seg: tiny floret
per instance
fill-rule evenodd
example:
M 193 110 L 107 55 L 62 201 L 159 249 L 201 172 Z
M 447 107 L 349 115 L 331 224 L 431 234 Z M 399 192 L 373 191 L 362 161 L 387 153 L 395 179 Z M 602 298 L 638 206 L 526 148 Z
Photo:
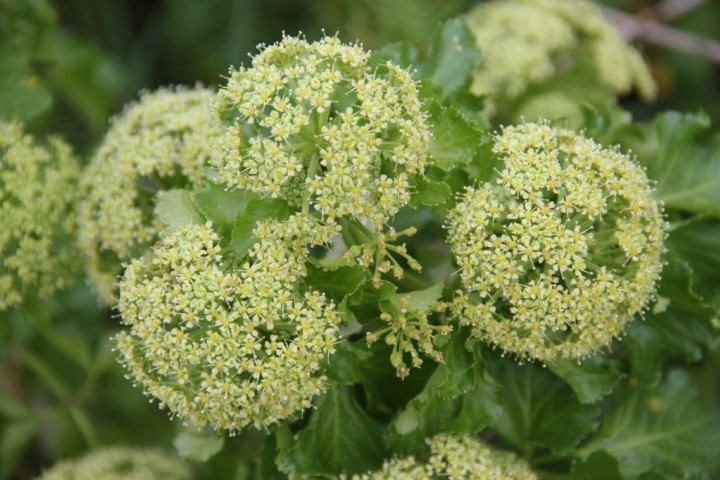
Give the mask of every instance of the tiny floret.
M 337 234 L 337 228 L 320 225 L 312 216 L 295 215 L 285 222 L 267 220 L 259 223 L 254 231 L 258 241 L 250 252 L 250 259 L 238 268 L 226 268 L 218 237 L 209 224 L 188 226 L 167 235 L 154 249 L 152 257 L 134 261 L 129 265 L 121 282 L 119 308 L 124 322 L 130 329 L 117 335 L 116 341 L 121 363 L 130 371 L 130 377 L 173 413 L 195 428 L 210 427 L 236 432 L 249 425 L 260 427 L 269 425 L 311 405 L 311 398 L 324 389 L 325 379 L 318 373 L 321 361 L 334 351 L 339 320 L 334 305 L 318 292 L 300 290 L 299 281 L 304 275 L 309 245 L 326 244 Z
M 430 458 L 425 462 L 418 461 L 414 456 L 392 458 L 385 461 L 380 471 L 353 476 L 352 480 L 430 480 L 440 478 L 454 480 L 534 480 L 538 478 L 525 462 L 512 453 L 499 450 L 485 444 L 471 435 L 449 434 L 439 434 L 427 441 L 430 448 Z
M 650 72 L 641 55 L 603 15 L 599 8 L 587 0 L 496 0 L 480 4 L 467 15 L 466 21 L 475 39 L 476 45 L 482 55 L 482 61 L 475 73 L 471 89 L 474 94 L 495 97 L 516 97 L 524 93 L 530 86 L 575 68 L 589 69 L 588 74 L 593 76 L 598 84 L 614 94 L 626 94 L 635 88 L 644 99 L 653 99 L 657 90 Z
M 73 274 L 78 271 L 73 247 L 75 230 L 73 221 L 80 167 L 69 146 L 59 138 L 50 138 L 46 145 L 40 145 L 24 132 L 20 123 L 0 122 L 0 311 L 16 306 L 30 293 L 46 297 L 69 284 Z
M 192 89 L 182 88 L 165 89 L 143 94 L 138 103 L 130 105 L 113 121 L 109 131 L 82 176 L 81 187 L 83 200 L 79 208 L 79 243 L 86 257 L 88 277 L 103 303 L 115 304 L 117 278 L 122 264 L 139 255 L 154 242 L 161 225 L 153 216 L 153 206 L 157 193 L 166 189 L 192 186 L 203 179 L 203 170 L 208 162 L 213 137 L 219 134 L 219 123 L 211 112 L 210 104 L 215 92 L 200 87 Z
M 285 37 L 282 41 L 265 48 L 252 59 L 252 66 L 231 71 L 227 85 L 219 91 L 216 108 L 227 126 L 213 161 L 221 181 L 231 188 L 242 188 L 273 197 L 281 197 L 307 211 L 313 206 L 328 222 L 346 215 L 366 219 L 380 226 L 409 201 L 411 176 L 422 174 L 425 165 L 430 137 L 429 127 L 418 96 L 417 87 L 409 72 L 390 62 L 370 69 L 369 54 L 359 46 L 342 44 L 336 37 L 326 37 L 317 42 L 309 42 L 302 38 Z
M 626 323 L 644 309 L 653 296 L 662 266 L 661 258 L 666 230 L 661 205 L 656 201 L 644 170 L 629 157 L 615 149 L 603 148 L 592 140 L 574 132 L 539 123 L 507 127 L 496 136 L 493 151 L 504 163 L 495 183 L 486 183 L 466 190 L 459 203 L 448 215 L 449 242 L 460 272 L 463 289 L 458 293 L 453 306 L 463 324 L 472 326 L 474 335 L 519 357 L 549 361 L 556 358 L 582 358 L 607 345 L 621 333 Z

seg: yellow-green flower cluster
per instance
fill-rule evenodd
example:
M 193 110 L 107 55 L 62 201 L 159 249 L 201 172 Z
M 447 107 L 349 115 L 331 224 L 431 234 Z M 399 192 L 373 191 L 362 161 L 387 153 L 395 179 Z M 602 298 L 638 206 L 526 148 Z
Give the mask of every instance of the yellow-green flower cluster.
M 40 476 L 37 480 L 164 480 L 168 479 L 177 480 L 186 480 L 192 478 L 190 469 L 177 458 L 160 452 L 128 447 L 109 447 L 91 453 L 79 459 L 66 461 L 57 464 Z
M 528 465 L 512 453 L 498 450 L 487 445 L 471 435 L 449 434 L 439 434 L 427 441 L 431 451 L 429 459 L 425 462 L 420 462 L 412 456 L 395 458 L 385 461 L 381 470 L 373 473 L 353 476 L 353 480 L 430 480 L 440 478 L 447 478 L 453 480 L 536 480 L 537 478 Z
M 37 144 L 23 129 L 19 123 L 0 121 L 0 311 L 18 305 L 27 293 L 31 292 L 46 296 L 67 285 L 76 266 L 72 247 L 75 230 L 73 221 L 80 167 L 69 146 L 58 138 L 50 138 L 46 146 Z
M 426 117 L 421 108 L 416 85 L 409 73 L 391 62 L 372 69 L 368 66 L 369 54 L 357 45 L 345 45 L 333 36 L 311 43 L 301 38 L 285 37 L 282 41 L 265 48 L 253 58 L 251 67 L 231 70 L 228 85 L 218 93 L 217 111 L 229 123 L 214 161 L 221 181 L 231 188 L 243 188 L 274 197 L 282 197 L 308 212 L 311 205 L 329 222 L 343 215 L 369 219 L 374 225 L 381 225 L 409 200 L 411 176 L 423 173 L 430 137 Z
M 642 97 L 650 99 L 656 95 L 656 85 L 640 53 L 625 41 L 621 33 L 605 19 L 598 7 L 586 0 L 497 0 L 480 4 L 467 15 L 466 21 L 475 38 L 477 47 L 482 55 L 482 61 L 475 73 L 471 90 L 476 95 L 504 96 L 513 97 L 520 95 L 531 85 L 575 67 L 589 68 L 601 85 L 616 94 L 625 94 L 635 88 Z
M 472 326 L 474 335 L 520 357 L 548 361 L 558 357 L 581 358 L 607 345 L 651 299 L 661 270 L 665 226 L 661 207 L 655 199 L 644 170 L 617 149 L 606 149 L 579 134 L 540 123 L 507 127 L 496 136 L 493 151 L 505 163 L 497 182 L 467 189 L 460 202 L 448 215 L 449 242 L 459 268 L 464 292 L 459 293 L 454 305 L 462 323 Z
M 248 425 L 266 426 L 310 406 L 312 397 L 324 389 L 325 380 L 318 372 L 321 360 L 334 351 L 339 320 L 334 305 L 317 291 L 302 292 L 298 281 L 304 276 L 309 245 L 327 244 L 337 233 L 337 227 L 320 225 L 312 216 L 299 214 L 284 222 L 268 220 L 259 223 L 254 231 L 258 241 L 250 252 L 251 259 L 238 269 L 225 268 L 218 238 L 209 224 L 188 226 L 166 236 L 154 250 L 152 259 L 135 260 L 129 265 L 121 282 L 119 308 L 130 331 L 118 334 L 116 340 L 121 362 L 145 391 L 190 425 L 200 428 L 206 425 L 235 432 Z
M 189 186 L 200 181 L 209 158 L 213 137 L 219 134 L 219 123 L 211 113 L 210 104 L 215 95 L 212 91 L 199 87 L 192 89 L 180 88 L 160 90 L 143 94 L 138 103 L 131 105 L 114 120 L 109 131 L 83 174 L 81 185 L 83 200 L 79 209 L 79 243 L 86 256 L 88 276 L 102 301 L 107 304 L 115 303 L 117 279 L 122 264 L 139 255 L 154 241 L 161 226 L 152 214 L 156 194 L 163 189 Z

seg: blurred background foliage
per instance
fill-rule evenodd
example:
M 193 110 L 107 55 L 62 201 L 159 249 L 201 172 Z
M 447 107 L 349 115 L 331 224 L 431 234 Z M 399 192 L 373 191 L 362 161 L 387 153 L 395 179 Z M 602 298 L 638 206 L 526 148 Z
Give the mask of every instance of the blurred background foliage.
M 257 44 L 275 42 L 285 32 L 292 35 L 302 30 L 310 39 L 337 32 L 344 41 L 358 40 L 371 50 L 392 41 L 409 40 L 423 52 L 440 20 L 459 14 L 477 2 L 467 0 L 0 0 L 0 117 L 14 117 L 26 121 L 30 131 L 43 135 L 59 132 L 87 159 L 106 130 L 108 119 L 145 90 L 171 84 L 221 84 L 229 66 L 244 63 Z M 107 339 L 118 326 L 118 319 L 110 310 L 98 310 L 87 288 L 80 286 L 51 305 L 27 305 L 9 315 L 24 318 L 0 320 L 0 478 L 29 478 L 58 458 L 77 455 L 99 443 L 132 443 L 138 445 L 169 445 L 180 426 L 167 421 L 166 413 L 149 407 L 141 392 L 124 379 Z M 621 100 L 637 119 L 648 119 L 661 110 L 706 111 L 717 126 L 720 121 L 720 65 L 704 58 L 656 46 L 641 44 L 661 90 L 657 102 L 647 105 L 632 97 Z M 244 478 L 250 465 L 257 465 L 266 479 L 273 477 L 272 446 L 262 445 L 257 432 L 226 440 L 232 446 L 199 468 L 200 478 Z M 720 2 L 709 1 L 667 22 L 671 27 L 720 41 Z M 658 19 L 657 0 L 606 0 L 604 4 L 646 19 Z M 696 376 L 717 377 L 717 361 L 699 367 Z M 708 405 L 717 402 L 717 392 L 701 392 Z M 234 477 L 220 473 L 234 471 Z

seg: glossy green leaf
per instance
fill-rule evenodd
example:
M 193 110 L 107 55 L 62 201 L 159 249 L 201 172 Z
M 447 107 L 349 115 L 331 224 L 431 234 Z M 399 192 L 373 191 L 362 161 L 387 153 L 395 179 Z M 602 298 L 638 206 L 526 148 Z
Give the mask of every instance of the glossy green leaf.
M 572 388 L 580 402 L 584 404 L 591 404 L 597 402 L 611 393 L 618 382 L 624 375 L 619 371 L 617 364 L 610 361 L 600 354 L 580 361 L 564 359 L 560 359 L 548 362 L 549 369 L 556 375 L 563 380 Z
M 248 252 L 256 240 L 252 232 L 255 228 L 258 221 L 270 218 L 285 220 L 292 214 L 293 210 L 286 202 L 280 199 L 265 199 L 255 198 L 248 201 L 244 210 L 236 216 L 232 233 L 232 238 L 230 244 L 230 248 L 241 258 Z
M 399 293 L 393 293 L 388 297 L 386 302 L 381 303 L 381 308 L 388 310 L 398 311 L 403 308 L 402 303 L 407 301 L 407 310 L 411 312 L 416 311 L 428 311 L 438 304 L 442 295 L 444 287 L 444 283 L 438 283 L 425 289 Z
M 650 391 L 635 390 L 620 404 L 608 413 L 598 434 L 580 451 L 586 455 L 603 449 L 619 461 L 621 471 L 626 476 L 632 478 L 646 471 L 658 471 L 671 478 L 703 478 L 707 473 L 720 464 L 717 448 L 720 443 L 720 413 L 703 411 L 696 398 L 697 393 L 686 373 L 678 369 L 670 372 L 659 387 Z
M 169 231 L 177 230 L 187 225 L 191 224 L 202 223 L 204 220 L 194 201 L 192 193 L 186 190 L 174 189 L 172 190 L 160 192 L 157 198 L 155 209 L 155 216 L 167 227 Z
M 625 480 L 625 478 L 620 472 L 618 463 L 616 459 L 604 451 L 597 451 L 584 460 L 578 460 L 573 465 L 571 474 L 565 478 L 568 480 Z
M 424 177 L 419 177 L 415 183 L 413 192 L 411 196 L 409 204 L 414 207 L 423 206 L 435 206 L 443 204 L 449 200 L 452 194 L 450 187 L 446 183 L 437 181 Z
M 574 448 L 596 428 L 600 411 L 598 407 L 581 404 L 567 385 L 544 368 L 534 364 L 518 365 L 514 359 L 507 357 L 490 356 L 488 362 L 490 374 L 502 388 L 496 401 L 492 401 L 487 405 L 492 421 L 491 427 L 529 456 L 537 447 L 545 446 L 557 453 L 567 453 Z
M 433 101 L 428 104 L 433 138 L 430 144 L 430 152 L 432 159 L 432 165 L 446 171 L 450 170 L 457 166 L 464 165 L 473 159 L 482 139 L 482 131 L 469 121 L 465 117 L 461 112 L 453 107 L 444 107 Z
M 473 36 L 462 19 L 453 19 L 444 23 L 433 41 L 431 57 L 420 68 L 422 77 L 429 80 L 441 88 L 443 98 L 461 90 L 466 90 L 470 83 L 473 71 L 480 61 L 480 53 L 475 47 Z
M 258 198 L 255 193 L 244 190 L 235 190 L 227 191 L 224 186 L 216 185 L 211 185 L 200 191 L 194 193 L 195 204 L 204 217 L 212 222 L 215 227 L 225 228 L 227 226 L 232 226 L 235 222 L 236 217 L 245 210 L 250 200 Z
M 385 45 L 377 50 L 373 51 L 368 62 L 371 68 L 383 65 L 389 61 L 405 68 L 411 68 L 416 64 L 418 54 L 417 50 L 411 43 L 404 41 L 400 41 Z
M 334 301 L 338 304 L 344 300 L 346 296 L 354 294 L 366 281 L 367 271 L 365 268 L 358 266 L 346 266 L 328 270 L 310 264 L 305 278 L 305 282 L 314 289 L 326 294 L 328 298 Z
M 297 434 L 295 446 L 286 452 L 284 463 L 290 466 L 294 473 L 304 475 L 334 475 L 342 473 L 357 473 L 377 468 L 382 462 L 385 452 L 382 442 L 383 425 L 368 416 L 353 397 L 351 389 L 340 385 L 333 385 L 317 402 L 317 406 L 307 426 Z
M 217 454 L 222 450 L 224 443 L 224 436 L 212 432 L 184 430 L 174 438 L 173 444 L 178 454 L 183 458 L 190 461 L 205 462 Z

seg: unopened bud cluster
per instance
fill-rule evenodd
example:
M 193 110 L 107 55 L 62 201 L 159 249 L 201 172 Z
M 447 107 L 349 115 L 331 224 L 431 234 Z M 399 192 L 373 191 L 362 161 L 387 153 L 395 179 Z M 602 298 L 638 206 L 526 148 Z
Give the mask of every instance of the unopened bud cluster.
M 339 320 L 334 305 L 318 292 L 300 290 L 297 283 L 305 273 L 308 246 L 328 243 L 337 232 L 336 227 L 319 225 L 313 217 L 299 214 L 284 222 L 269 220 L 260 222 L 253 233 L 259 240 L 250 252 L 250 259 L 238 269 L 225 269 L 218 237 L 209 224 L 188 226 L 167 235 L 153 251 L 152 260 L 135 260 L 128 267 L 121 283 L 119 308 L 130 330 L 117 335 L 117 349 L 133 380 L 185 422 L 199 428 L 206 425 L 235 432 L 248 425 L 266 426 L 310 406 L 312 397 L 324 389 L 324 377 L 317 374 L 322 360 L 334 350 Z
M 455 480 L 534 480 L 538 478 L 525 462 L 512 453 L 498 450 L 485 444 L 473 436 L 456 434 L 439 434 L 427 441 L 430 448 L 430 458 L 425 462 L 418 461 L 414 456 L 392 458 L 384 462 L 382 469 L 376 472 L 354 476 L 352 480 L 430 480 L 439 478 Z
M 454 307 L 463 324 L 472 326 L 474 335 L 520 357 L 548 361 L 558 357 L 575 358 L 584 357 L 609 344 L 631 318 L 645 307 L 651 298 L 662 267 L 661 259 L 666 226 L 644 170 L 616 149 L 606 149 L 579 134 L 540 123 L 507 127 L 496 136 L 493 151 L 505 164 L 496 182 L 467 189 L 460 202 L 448 215 L 449 242 L 460 270 L 463 289 L 456 298 Z
M 215 92 L 200 87 L 192 89 L 163 89 L 142 95 L 139 102 L 131 105 L 114 120 L 106 136 L 83 174 L 81 185 L 82 201 L 79 208 L 79 243 L 86 256 L 87 273 L 101 300 L 107 304 L 115 303 L 117 279 L 122 263 L 138 256 L 153 243 L 161 226 L 153 215 L 154 201 L 158 192 L 169 188 L 190 186 L 203 179 L 203 170 L 208 161 L 213 137 L 219 133 L 219 123 L 212 117 L 209 106 Z
M 417 86 L 409 73 L 390 61 L 373 69 L 368 66 L 369 54 L 359 46 L 342 44 L 336 37 L 327 37 L 312 43 L 297 37 L 285 37 L 282 41 L 265 48 L 252 59 L 252 66 L 231 71 L 228 83 L 218 94 L 217 111 L 228 125 L 213 163 L 218 170 L 220 180 L 231 188 L 243 188 L 274 197 L 281 197 L 307 211 L 311 205 L 327 222 L 346 215 L 366 219 L 380 227 L 409 201 L 411 176 L 423 173 L 430 139 L 429 128 L 418 97 Z
M 45 297 L 68 285 L 72 274 L 77 270 L 73 245 L 75 230 L 72 212 L 75 207 L 77 184 L 80 167 L 69 146 L 58 138 L 50 138 L 46 145 L 40 145 L 24 132 L 20 123 L 0 121 L 0 312 L 21 303 L 26 294 L 33 292 Z

